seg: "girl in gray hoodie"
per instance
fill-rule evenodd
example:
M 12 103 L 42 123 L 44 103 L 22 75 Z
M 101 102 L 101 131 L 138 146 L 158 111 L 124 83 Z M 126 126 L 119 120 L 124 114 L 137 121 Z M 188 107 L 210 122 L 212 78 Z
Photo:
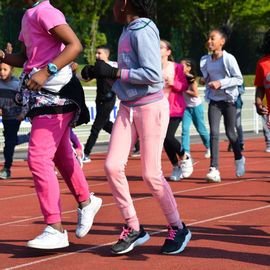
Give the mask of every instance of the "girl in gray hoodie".
M 129 252 L 136 246 L 143 244 L 149 239 L 149 235 L 141 226 L 134 207 L 125 173 L 125 168 L 131 147 L 139 137 L 140 144 L 142 175 L 152 194 L 157 199 L 168 222 L 168 235 L 160 251 L 165 254 L 176 254 L 184 250 L 191 237 L 191 233 L 180 218 L 176 202 L 171 189 L 163 175 L 161 167 L 161 154 L 169 120 L 169 106 L 167 98 L 162 94 L 163 83 L 161 65 L 159 32 L 155 24 L 149 18 L 149 11 L 153 10 L 154 1 L 128 0 L 114 0 L 114 11 L 115 19 L 120 23 L 125 25 L 119 40 L 118 51 L 118 69 L 111 67 L 104 62 L 97 62 L 94 67 L 84 70 L 82 75 L 87 76 L 118 78 L 113 86 L 113 90 L 121 101 L 118 113 L 111 136 L 108 155 L 105 164 L 105 169 L 114 199 L 126 223 L 118 240 L 112 247 L 111 251 L 115 254 L 123 254 Z

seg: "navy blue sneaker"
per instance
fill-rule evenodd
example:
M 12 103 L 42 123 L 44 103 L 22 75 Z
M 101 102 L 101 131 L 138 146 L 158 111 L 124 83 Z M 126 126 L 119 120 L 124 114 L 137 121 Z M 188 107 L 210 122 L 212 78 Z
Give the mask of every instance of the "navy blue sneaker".
M 140 226 L 140 231 L 137 231 L 125 225 L 117 243 L 116 243 L 112 246 L 111 251 L 114 254 L 124 254 L 130 252 L 135 247 L 143 244 L 150 239 L 150 238 L 149 234 L 145 232 L 142 226 Z
M 166 239 L 161 249 L 161 253 L 166 254 L 176 254 L 181 252 L 184 250 L 191 238 L 191 232 L 189 231 L 184 223 L 182 223 L 183 225 L 183 229 L 179 229 L 178 227 L 174 226 L 168 226 L 168 234 Z

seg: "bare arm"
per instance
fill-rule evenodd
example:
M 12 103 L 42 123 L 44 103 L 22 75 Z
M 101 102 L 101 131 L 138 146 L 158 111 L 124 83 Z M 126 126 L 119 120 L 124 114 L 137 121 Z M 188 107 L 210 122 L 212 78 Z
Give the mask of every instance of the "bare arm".
M 263 99 L 265 95 L 265 88 L 263 87 L 256 87 L 255 100 L 255 104 L 257 112 L 260 115 L 267 115 L 268 113 L 268 109 L 267 107 L 263 105 Z
M 193 97 L 197 97 L 199 96 L 198 87 L 197 81 L 195 81 L 191 84 L 190 85 L 186 92 L 187 94 Z
M 65 49 L 51 62 L 54 64 L 60 69 L 73 61 L 80 54 L 82 50 L 82 46 L 79 40 L 76 35 L 73 31 L 67 24 L 57 26 L 50 30 L 50 32 L 54 38 L 59 40 L 65 45 Z M 47 70 L 47 67 L 45 67 L 39 71 L 32 76 L 28 83 L 29 89 L 34 90 L 39 90 L 43 86 L 50 75 Z

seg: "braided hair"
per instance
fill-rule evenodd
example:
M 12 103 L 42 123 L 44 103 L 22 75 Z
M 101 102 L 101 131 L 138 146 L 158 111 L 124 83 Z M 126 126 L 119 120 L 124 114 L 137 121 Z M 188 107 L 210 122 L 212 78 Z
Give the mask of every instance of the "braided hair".
M 263 41 L 261 48 L 262 52 L 266 55 L 270 55 L 270 28 L 265 32 L 264 36 Z
M 129 0 L 130 3 L 139 17 L 143 17 L 150 18 L 153 16 L 154 12 L 155 5 L 155 1 L 153 0 Z

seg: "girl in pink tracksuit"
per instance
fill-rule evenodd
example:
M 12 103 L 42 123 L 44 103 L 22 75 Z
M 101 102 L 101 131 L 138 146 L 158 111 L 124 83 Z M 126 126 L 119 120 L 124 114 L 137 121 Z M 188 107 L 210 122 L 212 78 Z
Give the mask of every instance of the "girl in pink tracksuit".
M 193 173 L 193 168 L 192 161 L 189 155 L 181 148 L 181 144 L 175 136 L 176 132 L 183 117 L 186 106 L 184 98 L 183 92 L 187 90 L 188 84 L 184 72 L 184 68 L 182 64 L 178 64 L 172 61 L 172 50 L 171 46 L 169 42 L 165 40 L 160 40 L 160 49 L 162 61 L 162 70 L 164 81 L 164 86 L 163 91 L 165 95 L 168 99 L 170 108 L 170 118 L 166 136 L 165 138 L 164 145 L 165 150 L 173 166 L 172 175 L 171 173 L 170 180 L 174 181 L 178 181 L 183 178 L 189 177 Z M 178 157 L 181 159 L 179 163 Z

